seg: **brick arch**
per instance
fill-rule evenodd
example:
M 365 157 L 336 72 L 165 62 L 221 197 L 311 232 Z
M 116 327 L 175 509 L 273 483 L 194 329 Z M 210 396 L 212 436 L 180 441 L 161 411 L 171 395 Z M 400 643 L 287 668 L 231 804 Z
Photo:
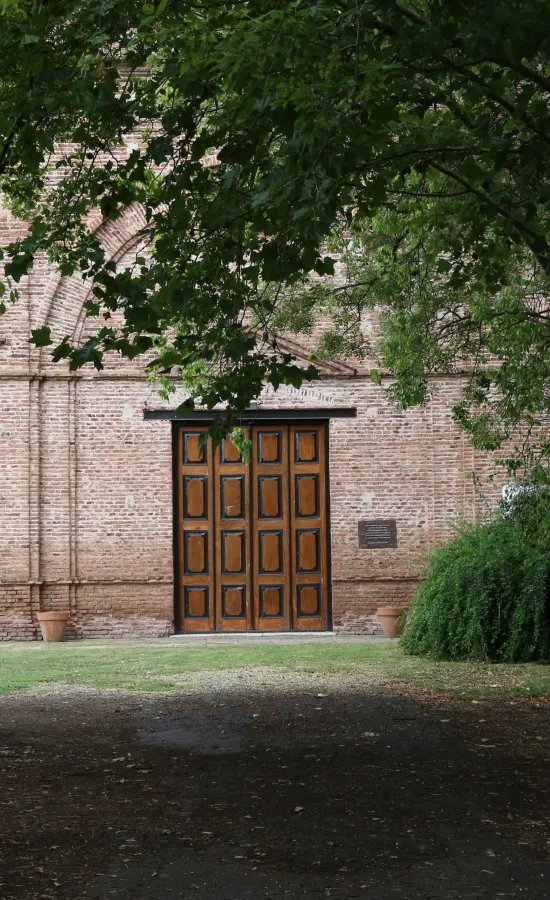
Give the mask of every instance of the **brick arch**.
M 80 339 L 86 318 L 84 305 L 91 292 L 91 283 L 75 274 L 69 277 L 59 279 L 51 296 L 43 323 L 50 327 L 53 341 L 57 345 L 67 334 L 74 341 Z M 107 259 L 119 261 L 140 243 L 146 223 L 142 210 L 138 205 L 132 205 L 116 221 L 102 221 L 95 230 L 107 252 Z M 41 362 L 46 360 L 41 350 Z
M 91 285 L 89 285 L 83 302 L 71 337 L 74 344 L 78 345 L 87 337 L 86 333 L 86 325 L 91 323 L 100 327 L 104 324 L 103 320 L 88 316 L 84 305 L 88 298 L 91 292 Z M 112 261 L 123 265 L 127 257 L 135 259 L 137 249 L 143 242 L 143 236 L 138 233 L 129 238 L 120 248 L 118 252 L 112 257 Z M 114 323 L 118 317 L 114 316 Z M 122 321 L 122 312 L 119 317 Z

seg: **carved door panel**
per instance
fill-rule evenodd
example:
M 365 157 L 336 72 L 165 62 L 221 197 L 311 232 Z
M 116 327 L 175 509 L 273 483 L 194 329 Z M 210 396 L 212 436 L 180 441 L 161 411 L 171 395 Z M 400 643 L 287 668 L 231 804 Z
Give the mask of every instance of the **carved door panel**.
M 206 632 L 214 630 L 214 544 L 213 521 L 213 465 L 211 440 L 207 439 L 207 428 L 196 427 L 188 430 L 180 429 L 178 433 L 177 456 L 178 461 L 177 496 L 179 577 L 179 622 L 185 624 L 185 630 L 191 632 Z
M 288 427 L 256 426 L 253 430 L 252 443 L 252 468 L 254 481 L 252 527 L 253 532 L 254 588 L 254 629 L 270 631 L 289 630 L 291 626 L 290 608 L 291 586 L 288 473 Z
M 178 623 L 185 632 L 266 630 L 321 630 L 327 627 L 327 505 L 325 475 L 325 434 L 323 425 L 258 425 L 244 431 L 252 445 L 250 462 L 244 463 L 237 448 L 228 440 L 215 449 L 204 426 L 180 428 L 177 437 L 178 588 Z
M 249 496 L 250 492 L 250 467 L 242 461 L 240 451 L 226 438 L 215 451 L 215 530 L 216 574 L 216 629 L 223 631 L 247 631 L 251 625 L 251 581 Z M 245 428 L 245 437 L 250 436 Z
M 327 620 L 327 533 L 324 426 L 290 426 L 290 449 L 291 539 L 291 549 L 293 588 L 293 605 L 292 612 L 293 628 L 297 630 L 324 630 Z

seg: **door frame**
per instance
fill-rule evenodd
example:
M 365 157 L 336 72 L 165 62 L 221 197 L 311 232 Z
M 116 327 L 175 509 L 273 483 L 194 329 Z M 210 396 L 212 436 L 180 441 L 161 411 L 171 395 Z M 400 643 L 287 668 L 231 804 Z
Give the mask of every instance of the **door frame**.
M 330 480 L 329 431 L 329 418 L 355 418 L 357 413 L 356 408 L 326 408 L 324 409 L 275 409 L 249 410 L 240 417 L 239 424 L 252 426 L 261 423 L 277 425 L 290 425 L 303 422 L 324 426 L 326 513 L 326 567 L 327 631 L 333 631 L 332 591 L 331 497 Z M 215 412 L 194 411 L 187 415 L 168 410 L 159 411 L 148 411 L 147 419 L 169 419 L 172 423 L 172 496 L 174 591 L 174 624 L 175 634 L 183 633 L 183 624 L 180 619 L 179 550 L 178 515 L 178 430 L 186 425 L 207 424 L 215 420 Z M 254 630 L 241 633 L 256 633 Z M 287 632 L 277 632 L 283 634 Z

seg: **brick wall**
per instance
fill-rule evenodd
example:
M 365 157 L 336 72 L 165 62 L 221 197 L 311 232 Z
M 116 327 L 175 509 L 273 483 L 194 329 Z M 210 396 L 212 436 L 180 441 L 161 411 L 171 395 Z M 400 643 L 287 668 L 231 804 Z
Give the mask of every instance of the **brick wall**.
M 67 333 L 77 337 L 94 326 L 81 315 L 88 287 L 77 278 L 59 280 L 40 259 L 22 286 L 22 299 L 0 319 L 0 639 L 33 639 L 40 636 L 35 614 L 41 609 L 70 610 L 69 637 L 163 636 L 173 631 L 172 488 L 172 451 L 170 422 L 144 420 L 143 410 L 166 407 L 145 379 L 143 363 L 110 359 L 104 373 L 85 371 L 75 374 L 51 363 L 47 351 L 29 347 L 29 330 L 48 323 L 58 338 Z M 432 396 L 426 406 L 401 414 L 389 403 L 383 390 L 372 383 L 367 374 L 328 366 L 323 382 L 300 389 L 266 390 L 258 405 L 266 408 L 357 407 L 357 419 L 331 419 L 329 439 L 334 627 L 349 631 L 368 632 L 378 628 L 375 613 L 377 605 L 404 605 L 416 588 L 420 564 L 427 550 L 445 537 L 453 520 L 476 515 L 476 497 L 468 471 L 487 468 L 487 460 L 474 453 L 451 421 L 450 410 L 461 386 L 458 378 L 434 380 Z M 135 209 L 100 232 L 112 257 L 122 264 L 135 250 L 135 233 L 142 223 L 140 211 Z M 399 547 L 385 550 L 358 549 L 358 521 L 365 518 L 396 518 Z M 5 213 L 0 214 L 0 241 L 14 228 Z M 491 487 L 487 502 L 493 503 L 499 488 Z

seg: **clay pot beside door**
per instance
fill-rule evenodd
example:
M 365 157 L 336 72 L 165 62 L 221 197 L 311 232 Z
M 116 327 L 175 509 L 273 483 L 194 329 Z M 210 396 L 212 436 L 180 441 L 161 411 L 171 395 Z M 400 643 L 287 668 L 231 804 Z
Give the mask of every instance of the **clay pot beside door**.
M 381 623 L 384 637 L 390 638 L 394 638 L 398 637 L 402 629 L 402 623 L 398 621 L 399 617 L 405 612 L 405 608 L 385 607 L 381 607 L 377 609 L 377 615 Z
M 41 630 L 44 642 L 59 642 L 63 641 L 67 622 L 69 617 L 69 612 L 53 611 L 39 612 L 37 615 Z

